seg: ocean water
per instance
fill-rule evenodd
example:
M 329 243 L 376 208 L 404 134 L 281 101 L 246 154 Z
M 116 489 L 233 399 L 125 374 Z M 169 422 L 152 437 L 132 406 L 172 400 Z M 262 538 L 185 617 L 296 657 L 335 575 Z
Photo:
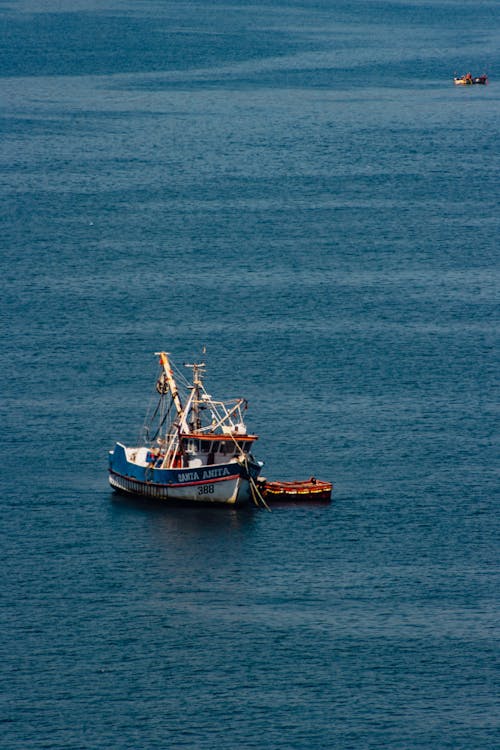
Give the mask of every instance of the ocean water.
M 498 425 L 500 17 L 494 0 L 313 0 L 161 2 L 150 0 L 25 0 L 0 3 L 0 177 L 2 460 L 1 747 L 7 750 L 123 750 L 177 748 L 480 750 L 498 747 Z M 218 397 L 243 396 L 249 399 L 248 425 L 261 436 L 255 452 L 270 479 L 321 477 L 335 482 L 332 505 L 279 506 L 266 511 L 168 507 L 121 499 L 107 488 L 107 453 L 116 440 L 135 442 L 149 404 L 157 368 L 153 352 L 166 348 L 178 364 L 199 359 L 206 346 L 207 389 Z M 451 77 L 468 71 L 491 76 L 487 87 L 454 88 Z

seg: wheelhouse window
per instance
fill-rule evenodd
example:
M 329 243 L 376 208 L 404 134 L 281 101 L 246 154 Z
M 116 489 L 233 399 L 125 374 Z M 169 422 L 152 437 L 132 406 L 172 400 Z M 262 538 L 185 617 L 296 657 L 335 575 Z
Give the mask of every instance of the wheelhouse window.
M 197 453 L 199 450 L 199 441 L 195 439 L 190 439 L 186 441 L 185 442 L 185 449 L 190 453 Z

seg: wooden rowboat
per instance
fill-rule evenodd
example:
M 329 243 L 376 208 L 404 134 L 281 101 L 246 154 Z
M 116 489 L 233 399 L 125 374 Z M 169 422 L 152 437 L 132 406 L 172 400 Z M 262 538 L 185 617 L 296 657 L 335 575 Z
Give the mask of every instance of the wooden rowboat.
M 304 502 L 308 501 L 321 502 L 330 502 L 332 493 L 332 483 L 324 481 L 312 477 L 308 480 L 284 481 L 274 481 L 262 480 L 259 484 L 259 490 L 267 502 L 279 501 L 290 502 Z

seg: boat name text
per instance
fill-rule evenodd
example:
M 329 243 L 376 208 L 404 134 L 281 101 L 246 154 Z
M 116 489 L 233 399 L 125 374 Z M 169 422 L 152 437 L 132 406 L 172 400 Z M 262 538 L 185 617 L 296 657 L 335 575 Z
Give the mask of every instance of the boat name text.
M 223 467 L 219 468 L 214 468 L 201 471 L 191 471 L 178 473 L 178 481 L 183 483 L 186 482 L 194 482 L 218 478 L 231 475 L 228 467 Z

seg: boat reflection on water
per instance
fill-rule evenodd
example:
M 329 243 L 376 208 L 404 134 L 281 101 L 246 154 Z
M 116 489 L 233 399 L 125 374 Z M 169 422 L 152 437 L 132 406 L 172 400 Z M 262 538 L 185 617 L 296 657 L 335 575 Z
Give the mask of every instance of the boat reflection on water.
M 142 527 L 145 523 L 149 533 L 158 543 L 161 548 L 165 547 L 171 551 L 184 549 L 183 555 L 192 555 L 195 548 L 200 554 L 200 546 L 209 545 L 226 537 L 234 539 L 235 532 L 245 533 L 256 522 L 255 505 L 239 506 L 215 506 L 211 507 L 173 502 L 167 504 L 162 500 L 147 499 L 139 496 L 115 494 L 110 508 L 117 522 L 130 527 L 131 533 L 136 534 L 138 519 L 142 519 Z M 207 548 L 207 556 L 211 550 Z

